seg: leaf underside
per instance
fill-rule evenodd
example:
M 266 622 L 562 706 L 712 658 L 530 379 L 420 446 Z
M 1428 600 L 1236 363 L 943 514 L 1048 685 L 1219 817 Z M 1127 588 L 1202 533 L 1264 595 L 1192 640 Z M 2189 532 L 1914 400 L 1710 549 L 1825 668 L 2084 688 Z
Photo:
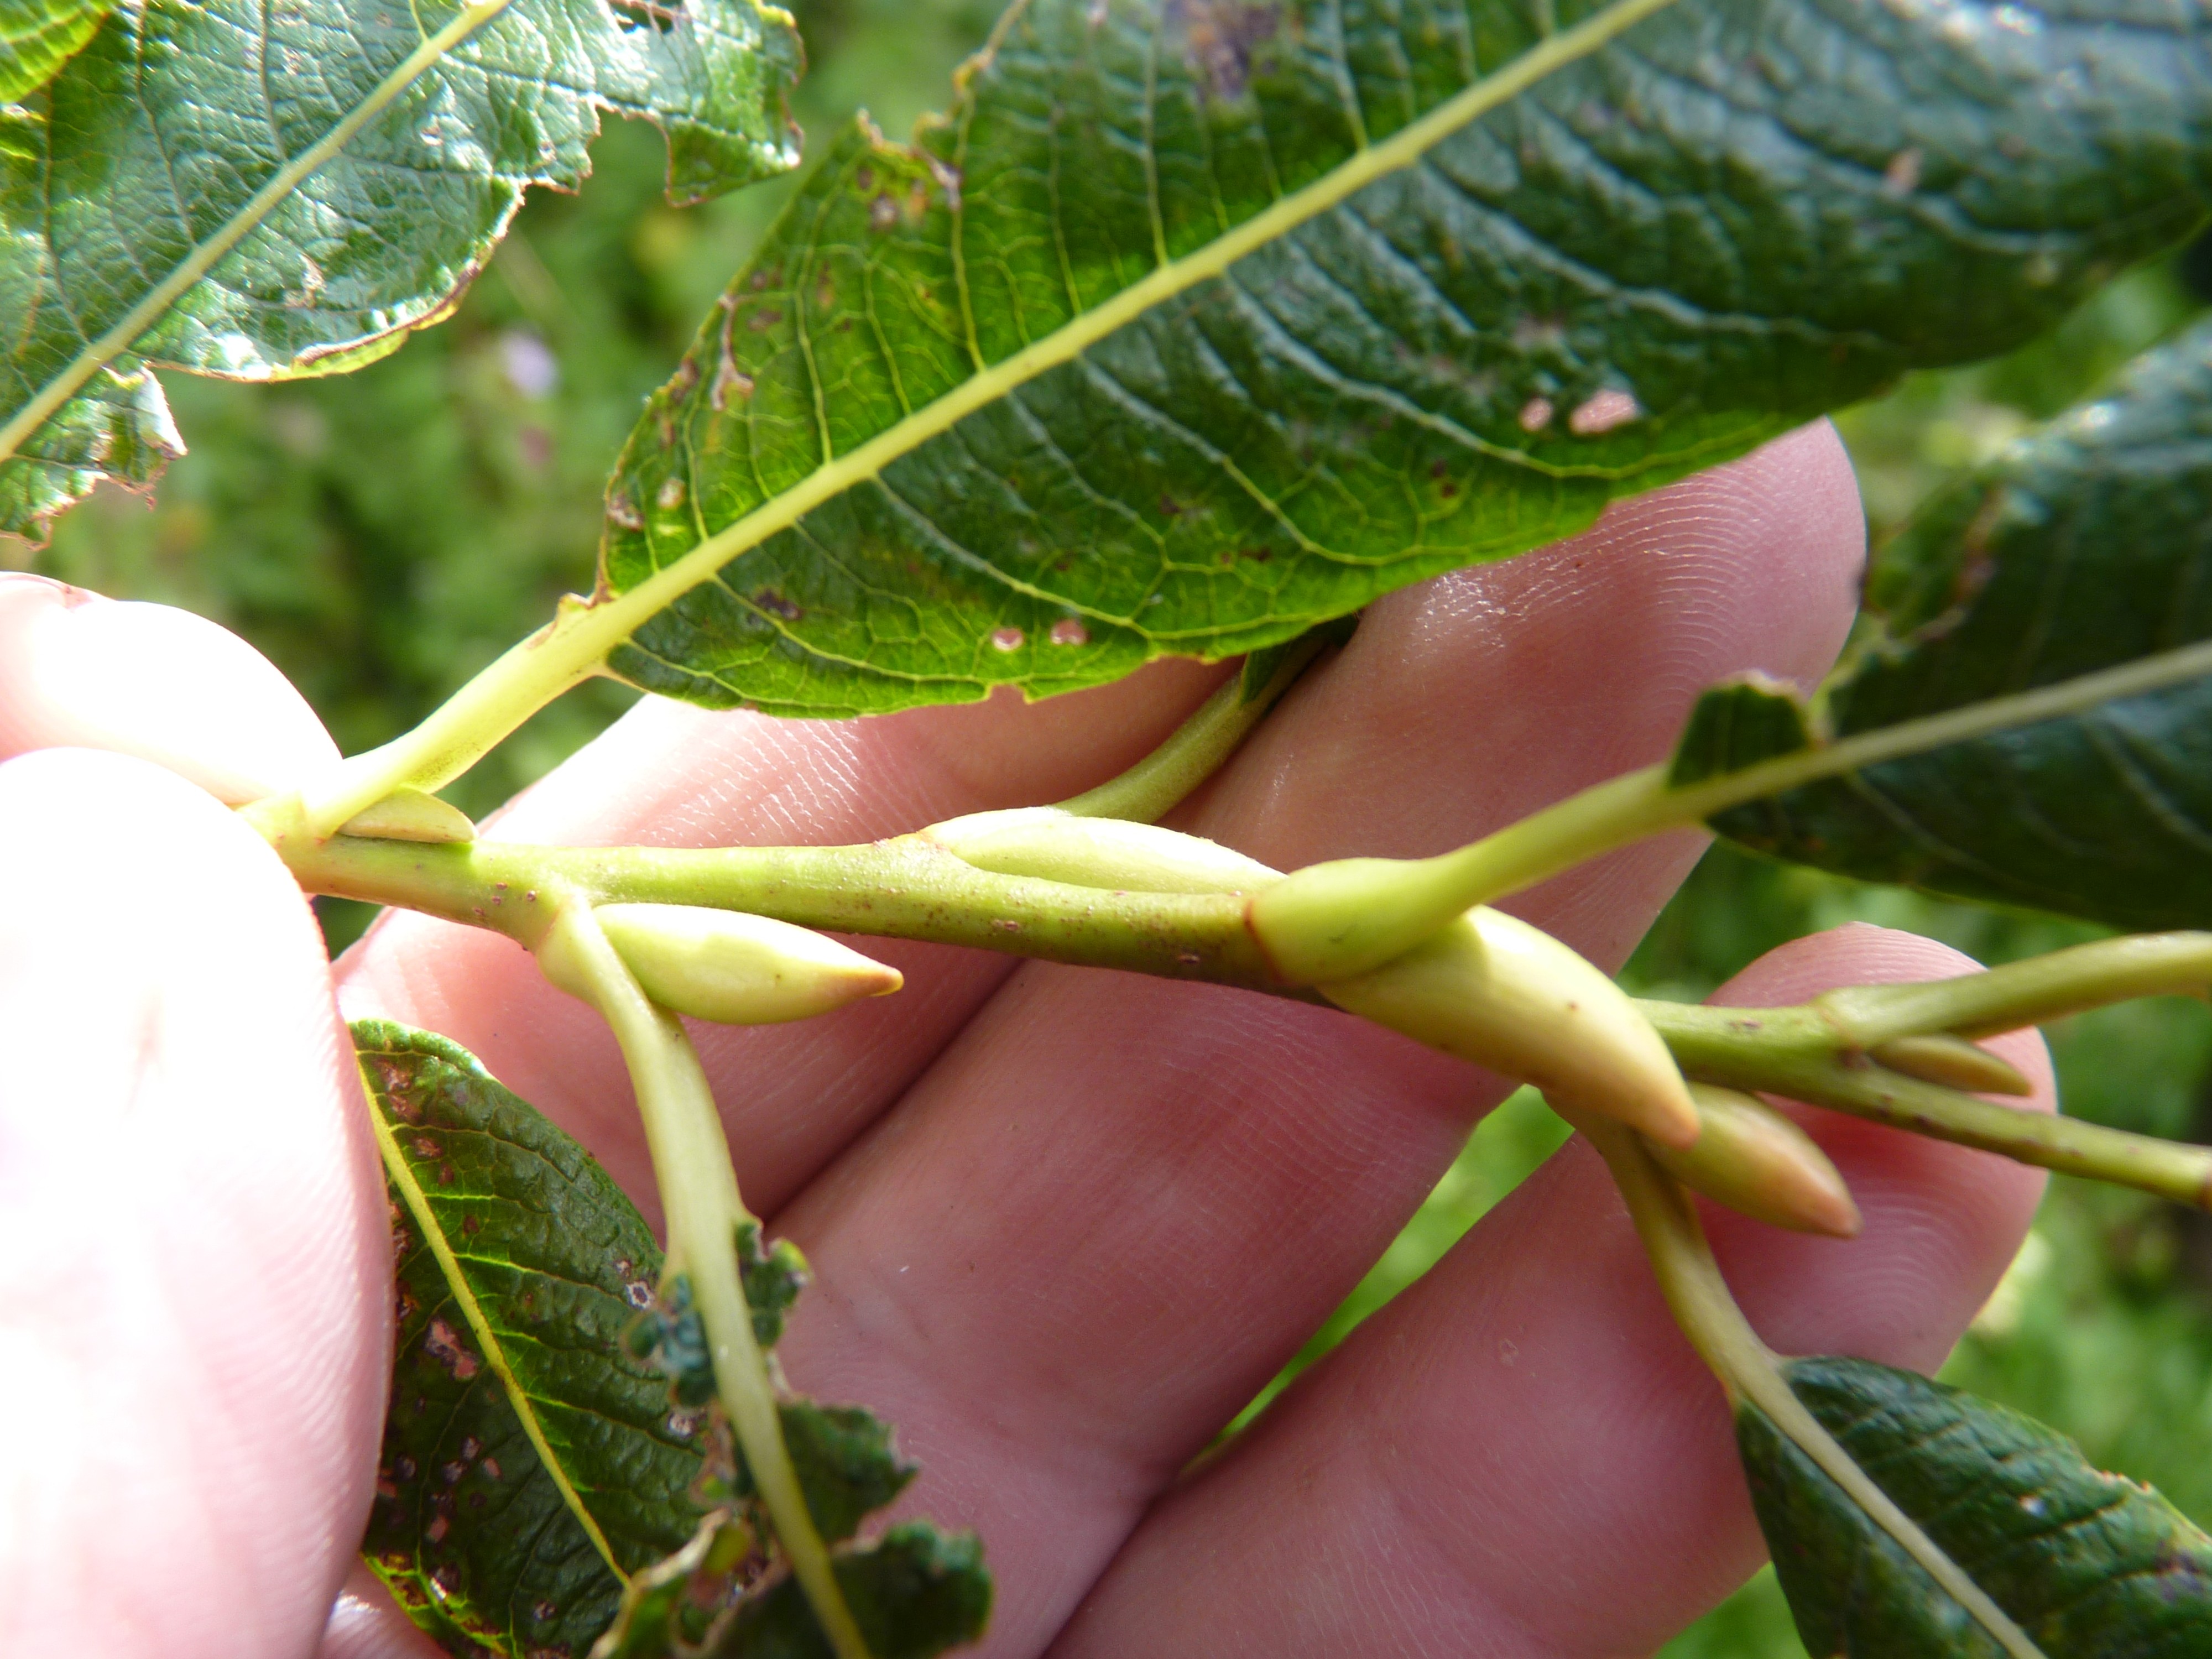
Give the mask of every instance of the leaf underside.
M 2090 1467 L 2072 1443 L 2033 1419 L 1935 1382 L 1861 1360 L 1823 1358 L 1791 1361 L 1784 1369 L 1794 1392 L 1871 1479 L 2053 1659 L 2190 1659 L 2212 1651 L 2212 1540 L 2153 1490 Z M 1739 1439 L 1757 1511 L 1804 1643 L 1812 1654 L 1850 1659 L 2004 1659 L 1996 1640 L 1754 1407 L 1739 1409 Z
M 620 1338 L 651 1292 L 660 1255 L 635 1209 L 584 1152 L 445 1040 L 387 1024 L 363 1022 L 354 1031 L 372 1102 L 547 1442 L 623 1571 L 635 1571 L 682 1547 L 705 1507 L 692 1493 L 708 1460 L 697 1421 L 672 1413 L 665 1376 L 623 1351 Z M 400 1298 L 393 1383 L 379 1487 L 363 1553 L 411 1615 L 453 1648 L 455 1637 L 515 1654 L 543 1647 L 582 1653 L 614 1618 L 623 1587 L 536 1451 L 482 1334 L 455 1292 L 407 1195 L 394 1187 L 393 1214 Z
M 623 592 L 733 525 L 732 562 L 661 611 L 609 659 L 638 685 L 708 704 L 831 715 L 977 697 L 1002 682 L 1042 695 L 1110 680 L 1157 654 L 1224 655 L 1265 647 L 1421 576 L 1516 553 L 1586 525 L 1606 503 L 1735 453 L 1914 367 L 1996 353 L 2035 333 L 2118 267 L 2177 238 L 2200 217 L 2212 89 L 2202 9 L 1822 0 L 1680 0 L 1350 192 L 1374 146 L 1537 47 L 1549 7 L 1498 0 L 1342 8 L 1332 0 L 1028 0 L 964 77 L 951 115 L 906 149 L 856 126 L 831 149 L 645 414 L 611 481 L 602 577 Z M 1603 30 L 1620 8 L 1566 3 L 1559 21 Z M 1034 374 L 1015 353 L 1073 343 L 1075 356 Z M 1255 224 L 1271 237 L 1224 265 L 1224 239 Z M 1279 235 L 1261 212 L 1292 202 L 1317 211 Z
M 788 17 L 753 0 L 678 0 L 649 7 L 599 0 L 514 0 L 284 200 L 161 319 L 0 465 L 0 529 L 32 534 L 103 476 L 143 483 L 180 448 L 149 365 L 253 380 L 334 372 L 396 347 L 408 331 L 442 317 L 488 258 L 530 185 L 577 185 L 603 110 L 653 120 L 669 137 L 671 199 L 694 201 L 790 167 L 798 152 L 782 98 L 798 68 Z M 0 419 L 15 414 L 240 209 L 280 167 L 323 137 L 453 10 L 386 0 L 152 0 L 116 12 L 43 91 L 0 112 Z
M 1717 689 L 1701 700 L 1674 763 L 1678 781 L 1711 776 L 1829 738 L 1846 737 L 2104 670 L 2212 638 L 2212 323 L 2142 357 L 2111 393 L 2039 428 L 1960 489 L 1941 498 L 1880 556 L 1868 576 L 1869 633 L 1807 711 L 1781 690 L 1750 683 Z M 1717 815 L 1713 827 L 1760 850 L 1869 879 L 1905 882 L 1962 896 L 2077 914 L 2130 928 L 2197 927 L 2212 921 L 2212 682 L 2200 679 L 1863 769 Z
M 662 1285 L 663 1258 L 636 1209 L 580 1147 L 444 1038 L 384 1022 L 359 1022 L 353 1030 L 392 1186 L 399 1311 L 392 1389 L 374 1510 L 362 1553 L 412 1619 L 454 1655 L 527 1659 L 595 1650 L 653 1659 L 667 1635 L 696 1643 L 712 1626 L 726 1659 L 829 1652 L 803 1600 L 776 1560 L 749 1474 L 710 1394 L 693 1389 L 706 1352 L 683 1279 Z M 876 1659 L 932 1655 L 979 1636 L 991 1601 L 976 1540 L 908 1522 L 868 1542 L 848 1541 L 913 1479 L 886 1426 L 864 1410 L 794 1398 L 779 1402 L 784 1435 L 806 1500 L 865 1629 L 881 1636 Z M 735 1241 L 759 1340 L 772 1346 L 803 1280 L 803 1262 L 787 1243 L 766 1249 L 750 1223 Z M 709 1564 L 702 1556 L 718 1536 L 739 1545 Z
M 66 60 L 87 43 L 112 5 L 109 0 L 0 0 L 0 102 L 13 102 L 53 77 Z

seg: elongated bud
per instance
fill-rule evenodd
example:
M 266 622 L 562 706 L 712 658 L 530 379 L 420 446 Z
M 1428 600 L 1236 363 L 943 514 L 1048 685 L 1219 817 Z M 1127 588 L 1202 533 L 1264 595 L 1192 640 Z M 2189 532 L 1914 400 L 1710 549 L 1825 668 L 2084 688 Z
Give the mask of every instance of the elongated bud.
M 609 942 L 652 1000 L 677 1012 L 726 1024 L 763 1024 L 799 1019 L 830 1012 L 854 1001 L 899 990 L 902 974 L 811 930 L 759 916 L 703 908 L 644 903 L 599 905 L 592 914 Z M 568 961 L 567 932 L 557 925 L 538 951 L 542 968 L 555 984 L 592 1000 L 580 971 Z
M 1842 1238 L 1855 1237 L 1861 1229 L 1861 1215 L 1844 1179 L 1823 1151 L 1794 1121 L 1751 1093 L 1694 1082 L 1689 1085 L 1703 1128 L 1696 1144 L 1686 1149 L 1655 1144 L 1651 1150 L 1662 1165 L 1681 1182 L 1757 1220 L 1782 1228 Z
M 1879 1044 L 1869 1051 L 1871 1059 L 1892 1070 L 1929 1081 L 1972 1091 L 2025 1096 L 2033 1093 L 2033 1084 L 2008 1061 L 1975 1043 L 1956 1036 L 1938 1033 L 1902 1036 Z
M 1307 866 L 1285 877 L 1254 897 L 1247 912 L 1251 930 L 1273 969 L 1287 983 L 1323 985 L 1371 971 L 1396 959 L 1455 921 L 1464 898 L 1454 899 L 1448 879 L 1434 861 L 1403 861 L 1368 858 L 1346 860 Z
M 343 823 L 338 833 L 349 836 L 427 843 L 472 842 L 477 837 L 476 826 L 464 813 L 440 798 L 420 789 L 404 786 Z
M 1698 1139 L 1699 1118 L 1669 1050 L 1627 996 L 1593 965 L 1540 929 L 1500 912 L 1478 907 L 1383 968 L 1318 988 L 1336 1005 L 1434 1047 L 1535 1085 L 1568 1115 L 1584 1112 L 1619 1121 L 1668 1146 L 1686 1146 Z
M 1048 806 L 978 813 L 942 823 L 921 832 L 975 868 L 1006 875 L 1028 877 L 1102 890 L 1177 893 L 1247 892 L 1279 882 L 1279 872 L 1218 843 L 1146 823 L 1075 815 Z

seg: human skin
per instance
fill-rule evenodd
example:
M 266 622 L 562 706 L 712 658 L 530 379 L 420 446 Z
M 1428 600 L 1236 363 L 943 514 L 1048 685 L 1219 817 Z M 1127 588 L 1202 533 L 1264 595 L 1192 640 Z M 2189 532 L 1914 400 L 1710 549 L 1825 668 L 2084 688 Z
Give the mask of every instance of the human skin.
M 1761 1556 L 1719 1391 L 1671 1325 L 1598 1161 L 1572 1143 L 1217 1459 L 1187 1466 L 1358 1280 L 1508 1085 L 1337 1012 L 1233 991 L 871 939 L 908 978 L 904 993 L 789 1027 L 696 1028 L 749 1201 L 816 1267 L 780 1353 L 798 1389 L 876 1409 L 925 1470 L 900 1507 L 981 1532 L 1000 1587 L 988 1655 L 1626 1655 L 1649 1651 L 1733 1588 Z M 655 1218 L 645 1152 L 612 1040 L 505 939 L 411 915 L 390 916 L 331 973 L 276 859 L 213 801 L 148 761 L 70 750 L 0 765 L 0 1227 L 21 1238 L 0 1273 L 0 1337 L 56 1397 L 97 1401 L 62 1433 L 16 1411 L 0 1431 L 0 1646 L 12 1655 L 414 1659 L 432 1652 L 358 1572 L 346 1583 L 374 1474 L 388 1339 L 383 1198 L 332 1006 L 444 1031 L 582 1140 Z M 1809 683 L 1832 659 L 1850 620 L 1864 538 L 1847 461 L 1826 426 L 1613 512 L 1585 537 L 1385 599 L 1174 822 L 1276 864 L 1440 851 L 1664 751 L 1698 688 L 1750 667 Z M 866 840 L 963 812 L 1063 797 L 1115 773 L 1170 731 L 1222 672 L 1177 662 L 1094 693 L 830 724 L 707 714 L 649 700 L 487 828 L 507 840 L 678 845 Z M 1709 1211 L 1715 1244 L 1754 1322 L 1775 1346 L 1933 1367 L 1994 1285 L 2028 1224 L 2042 1177 L 2004 1161 L 1808 1110 L 1867 1217 L 1856 1242 L 1811 1241 Z M 0 753 L 94 742 L 216 779 L 290 778 L 328 748 L 304 706 L 181 623 L 170 650 L 211 710 L 185 741 L 69 706 L 82 672 L 0 670 Z M 1702 839 L 1680 833 L 1619 852 L 1517 897 L 1508 906 L 1613 968 L 1696 858 Z M 1785 946 L 1723 990 L 1732 1002 L 1795 1001 L 1831 984 L 1957 973 L 1964 959 L 1923 939 L 1857 927 Z M 0 664 L 76 661 L 53 621 L 60 591 L 0 580 Z M 70 1217 L 120 1158 L 135 1172 L 128 1228 Z M 240 1196 L 219 1238 L 179 1255 L 214 1191 Z M 2051 1095 L 2039 1038 L 1996 1044 Z M 169 1178 L 126 1126 L 155 1120 Z

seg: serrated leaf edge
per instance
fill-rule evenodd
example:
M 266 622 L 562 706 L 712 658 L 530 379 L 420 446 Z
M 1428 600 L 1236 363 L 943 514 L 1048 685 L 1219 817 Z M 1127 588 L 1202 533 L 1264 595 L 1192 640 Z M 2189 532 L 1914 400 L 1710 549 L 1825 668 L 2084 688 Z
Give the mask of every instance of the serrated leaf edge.
M 111 328 L 85 348 L 0 428 L 0 461 L 6 461 L 102 368 L 125 351 L 278 205 L 403 94 L 408 87 L 460 44 L 507 9 L 512 0 L 465 0 L 456 16 L 424 40 L 365 98 L 314 143 L 283 166 L 225 223 L 198 245 Z
M 428 1197 L 403 1153 L 382 1109 L 376 1104 L 380 1092 L 358 1053 L 356 1061 L 369 1103 L 369 1115 L 382 1162 L 418 1225 L 489 1364 L 502 1387 L 531 1445 L 567 1505 L 611 1572 L 627 1588 L 630 1577 L 617 1562 L 604 1531 L 589 1511 L 554 1450 L 528 1395 L 514 1375 L 506 1354 L 465 1278 L 448 1241 L 430 1214 Z

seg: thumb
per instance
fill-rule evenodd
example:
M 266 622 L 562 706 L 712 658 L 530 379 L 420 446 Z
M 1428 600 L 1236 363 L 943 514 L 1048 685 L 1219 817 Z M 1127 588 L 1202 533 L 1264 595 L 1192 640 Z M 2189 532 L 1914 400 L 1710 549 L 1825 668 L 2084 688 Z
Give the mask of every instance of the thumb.
M 187 611 L 159 605 L 117 601 L 34 576 L 0 573 L 0 758 L 58 746 L 91 748 L 136 756 L 183 775 L 231 805 L 275 793 L 339 757 L 337 749 L 307 703 L 270 660 L 234 634 Z
M 269 848 L 207 795 L 140 762 L 69 749 L 0 764 L 0 1364 L 9 1407 L 0 1417 L 0 1650 L 14 1659 L 292 1659 L 313 1650 L 364 1525 L 373 1489 L 387 1357 L 391 1289 L 386 1214 L 368 1122 L 315 927 L 295 885 Z

